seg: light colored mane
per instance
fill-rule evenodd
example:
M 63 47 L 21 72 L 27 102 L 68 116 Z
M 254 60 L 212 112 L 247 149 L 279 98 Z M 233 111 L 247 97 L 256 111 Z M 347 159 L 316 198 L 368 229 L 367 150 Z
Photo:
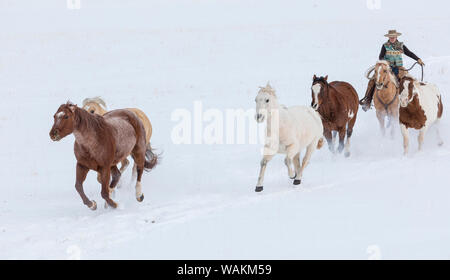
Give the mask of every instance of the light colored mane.
M 391 70 L 389 63 L 385 60 L 378 60 L 375 66 L 376 69 L 376 65 L 381 64 L 385 65 L 387 67 L 390 80 L 398 89 L 399 87 L 398 81 L 397 79 Z
M 106 104 L 102 98 L 98 96 L 93 98 L 88 98 L 84 99 L 82 103 L 83 107 L 87 105 L 85 104 L 91 103 L 95 103 L 99 105 L 105 110 L 107 110 L 107 108 Z
M 266 93 L 271 95 L 276 96 L 275 91 L 275 89 L 274 89 L 270 86 L 269 81 L 265 87 L 260 86 L 259 89 L 260 87 L 260 89 L 258 93 Z

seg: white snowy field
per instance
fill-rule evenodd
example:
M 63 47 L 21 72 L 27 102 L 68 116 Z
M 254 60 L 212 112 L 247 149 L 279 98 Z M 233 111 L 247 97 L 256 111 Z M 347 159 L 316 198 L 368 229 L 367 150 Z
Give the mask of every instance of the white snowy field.
M 450 259 L 450 121 L 447 113 L 450 109 L 450 4 L 446 1 L 321 1 L 276 1 L 142 0 L 130 1 L 108 0 L 81 0 L 81 9 L 68 9 L 66 1 L 0 0 L 0 259 L 185 259 L 420 259 Z M 176 123 L 170 119 L 175 109 L 193 110 L 194 102 L 201 101 L 204 109 L 252 109 L 258 88 L 270 81 L 281 103 L 288 105 L 310 105 L 312 74 L 329 75 L 329 80 L 349 81 L 363 97 L 366 87 L 365 70 L 376 62 L 386 31 L 394 28 L 403 33 L 400 39 L 426 63 L 424 80 L 437 84 L 443 94 L 444 112 L 440 127 L 445 144 L 438 148 L 434 128 L 426 135 L 424 151 L 417 153 L 416 133 L 412 133 L 410 156 L 402 157 L 402 143 L 398 131 L 396 139 L 381 138 L 374 110 L 359 113 L 352 140 L 352 157 L 332 156 L 326 147 L 313 154 L 300 186 L 294 187 L 286 172 L 282 156 L 278 156 L 268 164 L 263 193 L 254 193 L 260 159 L 260 145 L 174 145 L 170 134 Z M 72 135 L 55 144 L 48 136 L 57 107 L 68 100 L 80 104 L 85 97 L 103 96 L 110 108 L 139 107 L 147 113 L 154 127 L 152 145 L 164 154 L 161 164 L 143 176 L 144 202 L 136 203 L 130 168 L 123 175 L 116 197 L 120 209 L 104 209 L 99 186 L 92 171 L 84 184 L 88 197 L 97 201 L 99 208 L 94 212 L 84 206 L 75 189 L 75 161 Z M 405 58 L 406 67 L 414 62 Z M 419 76 L 418 68 L 411 72 Z

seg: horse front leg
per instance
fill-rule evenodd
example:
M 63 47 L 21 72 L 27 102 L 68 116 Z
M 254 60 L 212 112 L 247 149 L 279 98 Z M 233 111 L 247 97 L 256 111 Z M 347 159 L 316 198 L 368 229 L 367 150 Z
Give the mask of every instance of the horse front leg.
M 337 131 L 332 131 L 332 143 L 333 149 L 334 149 L 336 141 L 337 135 Z
M 300 150 L 300 146 L 297 142 L 286 147 L 286 160 L 287 158 L 289 162 L 292 163 L 292 161 L 296 161 L 296 159 L 299 163 L 299 159 L 295 157 L 298 155 L 299 157 Z M 300 184 L 300 181 L 298 180 L 297 179 L 298 174 L 292 174 L 291 178 L 294 179 L 294 185 L 296 185 Z
M 384 111 L 382 112 L 379 111 L 381 110 L 377 110 L 376 112 L 376 116 L 379 122 L 380 129 L 383 137 L 385 136 L 385 130 L 386 132 L 385 123 L 385 115 Z
M 286 157 L 284 161 L 288 171 L 288 174 L 289 178 L 294 179 L 296 175 L 295 174 L 293 169 L 292 168 L 292 160 L 288 157 L 286 155 Z
M 425 133 L 426 133 L 428 128 L 426 126 L 421 129 L 420 129 L 418 137 L 418 150 L 421 151 L 423 146 L 424 139 Z
M 89 171 L 90 170 L 86 167 L 82 166 L 81 164 L 77 163 L 76 170 L 76 180 L 75 187 L 80 196 L 83 201 L 83 203 L 87 206 L 92 210 L 96 210 L 97 209 L 97 205 L 95 201 L 94 200 L 90 201 L 87 197 L 84 192 L 83 186 L 83 182 L 84 182 Z
M 109 187 L 109 197 L 114 198 L 115 194 L 115 188 L 120 179 L 121 175 L 121 174 L 117 166 L 113 166 L 112 168 L 111 166 L 111 172 L 112 180 Z M 106 201 L 104 207 L 106 208 L 108 207 L 108 203 Z
M 294 179 L 293 184 L 296 185 L 300 184 L 301 181 L 297 178 L 301 171 L 300 172 L 301 168 L 300 161 L 301 152 L 299 152 L 294 156 L 293 160 L 295 171 L 295 178 L 291 178 Z
M 346 132 L 345 126 L 344 128 L 339 128 L 338 132 L 339 134 L 339 141 L 338 152 L 341 153 L 344 149 L 345 146 L 344 143 Z
M 323 134 L 325 138 L 327 141 L 329 149 L 333 154 L 335 153 L 334 144 L 331 130 L 329 129 L 324 129 L 324 134 Z
M 409 144 L 409 135 L 408 130 L 404 124 L 401 124 L 401 132 L 403 137 L 403 141 L 404 155 L 406 155 L 408 154 Z
M 394 139 L 396 131 L 398 130 L 399 119 L 398 118 L 399 112 L 398 105 L 399 104 L 395 103 L 391 105 L 389 116 L 389 122 L 391 125 L 391 139 Z
M 102 198 L 106 201 L 107 204 L 113 208 L 117 208 L 117 203 L 113 201 L 110 197 L 110 183 L 111 171 L 111 167 L 102 167 L 99 171 L 101 175 L 101 182 L 102 187 L 101 194 Z
M 260 192 L 263 190 L 263 186 L 264 176 L 267 164 L 273 157 L 275 155 L 264 155 L 263 158 L 260 163 L 260 170 L 257 183 L 255 190 L 255 192 Z
M 345 157 L 349 157 L 350 155 L 350 142 L 353 131 L 353 128 L 356 121 L 356 116 L 354 116 L 354 118 L 349 121 L 347 125 L 347 132 L 346 130 L 347 137 L 345 147 L 345 151 L 344 155 Z

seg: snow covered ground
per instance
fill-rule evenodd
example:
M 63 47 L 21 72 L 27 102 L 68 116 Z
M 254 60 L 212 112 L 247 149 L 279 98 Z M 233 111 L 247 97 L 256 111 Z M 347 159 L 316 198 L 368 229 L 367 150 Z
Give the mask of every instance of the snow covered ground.
M 112 0 L 81 0 L 81 9 L 68 9 L 66 1 L 0 0 L 0 177 L 0 259 L 96 259 L 100 258 L 189 259 L 303 259 L 450 258 L 450 187 L 450 123 L 447 113 L 450 107 L 450 22 L 448 1 L 323 1 L 151 0 L 126 1 Z M 424 151 L 418 154 L 415 136 L 409 157 L 403 157 L 399 132 L 394 140 L 380 137 L 374 110 L 365 113 L 360 110 L 354 131 L 351 157 L 332 156 L 326 148 L 316 152 L 304 174 L 302 185 L 295 187 L 287 176 L 282 157 L 278 155 L 267 167 L 264 193 L 254 194 L 260 159 L 260 145 L 176 145 L 171 142 L 172 112 L 177 109 L 193 110 L 194 102 L 201 101 L 204 109 L 252 109 L 258 88 L 269 80 L 277 91 L 280 102 L 287 105 L 309 104 L 312 74 L 329 75 L 329 80 L 344 80 L 353 84 L 362 98 L 367 81 L 363 76 L 365 70 L 376 62 L 386 31 L 394 28 L 405 34 L 400 39 L 426 63 L 425 80 L 438 84 L 443 94 L 444 112 L 440 130 L 446 144 L 439 148 L 432 128 L 426 138 Z M 161 165 L 143 176 L 144 203 L 135 201 L 130 169 L 124 173 L 116 197 L 120 207 L 115 210 L 100 208 L 94 212 L 84 206 L 74 188 L 75 166 L 72 135 L 55 144 L 48 136 L 57 107 L 68 100 L 80 104 L 84 97 L 103 96 L 110 108 L 139 107 L 147 113 L 154 127 L 152 146 L 164 152 Z M 92 171 L 84 184 L 87 195 L 102 205 L 99 186 Z M 408 66 L 413 63 L 408 57 L 404 62 Z

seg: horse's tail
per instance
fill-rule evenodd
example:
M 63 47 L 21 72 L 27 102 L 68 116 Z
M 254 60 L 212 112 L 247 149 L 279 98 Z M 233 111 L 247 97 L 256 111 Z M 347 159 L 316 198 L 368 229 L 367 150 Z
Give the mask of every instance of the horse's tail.
M 148 142 L 145 154 L 145 158 L 144 169 L 145 171 L 149 171 L 153 169 L 158 163 L 160 158 L 160 155 L 155 154 L 149 143 Z
M 322 148 L 324 140 L 323 137 L 321 137 L 318 142 L 317 144 L 317 148 L 318 150 Z

